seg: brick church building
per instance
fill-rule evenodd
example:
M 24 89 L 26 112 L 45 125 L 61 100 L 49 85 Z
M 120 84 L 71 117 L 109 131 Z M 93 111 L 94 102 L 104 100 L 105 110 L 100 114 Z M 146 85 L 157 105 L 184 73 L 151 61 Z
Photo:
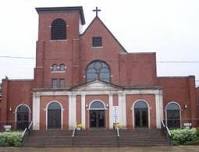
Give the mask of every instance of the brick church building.
M 13 128 L 22 129 L 33 121 L 33 129 L 38 130 L 55 128 L 60 129 L 73 129 L 77 124 L 81 124 L 85 129 L 94 128 L 112 128 L 115 123 L 119 124 L 123 128 L 160 128 L 163 120 L 168 127 L 182 127 L 185 125 L 198 126 L 199 112 L 198 100 L 199 90 L 195 85 L 195 76 L 175 77 L 158 77 L 156 67 L 156 53 L 129 53 L 120 43 L 98 16 L 98 9 L 96 9 L 96 15 L 85 31 L 80 33 L 82 27 L 85 23 L 84 13 L 82 7 L 52 7 L 48 8 L 35 8 L 39 16 L 38 41 L 36 43 L 36 64 L 34 70 L 34 79 L 30 80 L 11 80 L 7 78 L 2 80 L 0 108 L 0 118 L 1 126 L 4 124 L 11 124 Z

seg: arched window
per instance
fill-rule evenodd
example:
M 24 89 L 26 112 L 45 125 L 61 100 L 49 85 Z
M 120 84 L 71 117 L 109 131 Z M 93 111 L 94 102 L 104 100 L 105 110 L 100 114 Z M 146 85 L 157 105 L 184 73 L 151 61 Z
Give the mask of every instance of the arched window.
M 101 110 L 105 109 L 105 107 L 103 103 L 99 101 L 95 101 L 91 103 L 90 108 L 92 110 Z
M 58 65 L 54 64 L 51 66 L 51 71 L 58 71 Z
M 139 101 L 135 103 L 134 108 L 134 113 L 135 127 L 139 127 L 137 128 L 144 127 L 148 127 L 148 107 L 146 103 L 147 102 L 141 101 Z
M 29 122 L 29 107 L 28 109 L 27 105 L 20 105 L 17 109 L 16 113 L 17 111 L 17 129 L 22 129 L 22 130 L 26 128 L 27 126 L 28 128 Z
M 98 79 L 103 81 L 110 82 L 110 71 L 109 67 L 105 62 L 101 61 L 95 61 L 91 63 L 90 63 L 87 68 L 86 73 L 86 78 L 87 82 L 90 81 L 92 81 Z
M 138 101 L 140 102 L 136 102 L 135 105 L 135 109 L 147 109 L 148 108 L 146 103 L 143 101 Z
M 65 69 L 65 65 L 64 64 L 60 64 L 60 71 L 64 71 Z
M 53 64 L 51 67 L 51 71 L 65 71 L 65 65 L 64 64 L 56 65 L 58 64 Z
M 170 128 L 180 128 L 180 108 L 178 104 L 174 102 L 169 103 L 166 107 L 166 115 L 167 119 L 166 117 L 167 122 L 167 126 Z
M 62 19 L 56 19 L 52 22 L 51 27 L 51 40 L 61 40 L 66 39 L 66 24 L 64 20 Z

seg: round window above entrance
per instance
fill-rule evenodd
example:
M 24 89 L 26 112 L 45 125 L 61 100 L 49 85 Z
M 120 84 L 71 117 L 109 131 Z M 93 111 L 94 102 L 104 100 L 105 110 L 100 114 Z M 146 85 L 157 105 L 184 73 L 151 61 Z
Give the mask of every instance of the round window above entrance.
M 105 108 L 104 103 L 103 103 L 99 101 L 95 101 L 93 102 L 92 102 L 89 109 L 92 110 L 104 110 Z

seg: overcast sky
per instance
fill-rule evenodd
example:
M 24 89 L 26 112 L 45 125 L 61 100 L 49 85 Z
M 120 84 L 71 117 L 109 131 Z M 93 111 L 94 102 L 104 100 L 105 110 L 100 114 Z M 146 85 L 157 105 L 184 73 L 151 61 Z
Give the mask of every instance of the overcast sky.
M 19 0 L 15 1 L 11 0 L 1 1 L 0 16 L 0 36 L 0 80 L 6 76 L 10 79 L 33 79 L 33 69 L 35 66 L 35 46 L 38 34 L 38 15 L 35 10 L 35 7 L 64 6 L 83 6 L 86 23 L 84 26 L 84 30 L 95 16 L 95 14 L 91 11 L 97 6 L 102 10 L 99 14 L 100 18 L 126 49 L 129 52 L 156 52 L 157 60 L 157 72 L 158 76 L 182 76 L 195 75 L 196 79 L 199 80 L 199 0 Z M 3 57 L 3 56 L 20 57 L 31 57 L 28 59 Z

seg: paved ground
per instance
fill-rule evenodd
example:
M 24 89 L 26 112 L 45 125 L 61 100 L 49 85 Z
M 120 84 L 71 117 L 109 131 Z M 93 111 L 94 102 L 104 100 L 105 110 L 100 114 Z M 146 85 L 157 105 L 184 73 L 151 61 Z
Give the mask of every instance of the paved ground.
M 113 148 L 23 148 L 10 148 L 0 147 L 0 152 L 199 152 L 199 146 L 176 146 L 170 147 L 162 146 L 157 146 L 153 147 L 131 147 Z

